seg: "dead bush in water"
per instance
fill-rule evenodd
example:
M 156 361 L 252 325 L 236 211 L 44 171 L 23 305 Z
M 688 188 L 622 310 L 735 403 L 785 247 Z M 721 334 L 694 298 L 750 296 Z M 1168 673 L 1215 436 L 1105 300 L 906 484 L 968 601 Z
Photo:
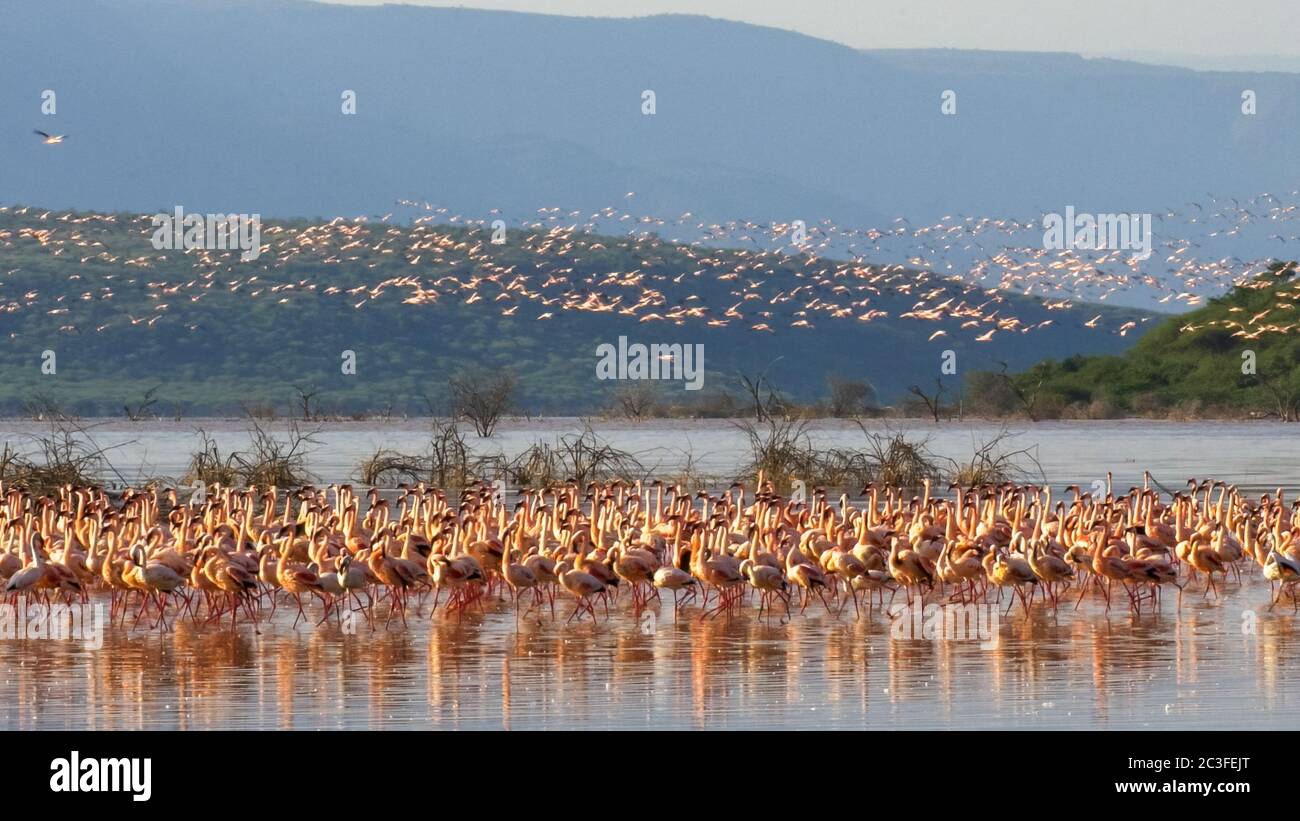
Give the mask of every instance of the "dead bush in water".
M 207 484 L 219 483 L 225 486 L 296 487 L 310 483 L 317 478 L 308 470 L 307 461 L 311 448 L 319 443 L 313 436 L 319 429 L 304 433 L 296 423 L 289 423 L 284 440 L 278 438 L 257 422 L 249 431 L 250 443 L 246 450 L 234 451 L 223 457 L 216 443 L 203 431 L 199 430 L 203 443 L 203 449 L 191 455 L 185 482 L 201 481 Z
M 269 433 L 258 423 L 250 430 L 251 442 L 249 450 L 232 454 L 237 465 L 240 479 L 244 485 L 294 487 L 306 484 L 315 478 L 307 468 L 307 457 L 311 446 L 319 443 L 313 436 L 316 431 L 304 434 L 296 423 L 291 423 L 287 430 L 287 440 L 282 440 Z
M 867 457 L 871 467 L 871 480 L 893 486 L 911 488 L 921 486 L 926 479 L 937 480 L 940 472 L 933 456 L 928 449 L 928 439 L 910 440 L 901 432 L 891 431 L 880 433 L 869 431 L 860 421 L 858 425 L 867 441 Z
M 356 471 L 356 478 L 363 484 L 371 486 L 391 486 L 404 481 L 412 483 L 422 481 L 425 468 L 424 460 L 417 456 L 412 456 L 390 449 L 379 449 L 371 456 L 361 462 Z
M 433 431 L 426 458 L 425 473 L 432 484 L 439 487 L 465 487 L 491 460 L 475 458 L 466 442 L 466 437 L 460 430 L 455 418 L 445 420 L 433 419 Z
M 923 441 L 910 441 L 901 433 L 878 433 L 870 431 L 859 421 L 857 425 L 867 439 L 865 449 L 841 448 L 816 448 L 807 434 L 807 422 L 797 419 L 782 419 L 763 423 L 741 422 L 736 425 L 746 435 L 750 458 L 742 472 L 743 477 L 754 479 L 760 472 L 781 491 L 787 490 L 792 480 L 798 479 L 809 485 L 842 488 L 859 487 L 873 481 L 904 487 L 919 487 L 927 479 L 937 479 L 939 472 Z
M 645 468 L 632 453 L 615 448 L 597 435 L 586 423 L 580 433 L 562 435 L 552 442 L 537 442 L 513 459 L 502 463 L 501 468 L 511 482 L 520 486 L 547 487 L 572 479 L 582 484 L 593 481 L 602 482 L 615 480 L 634 481 L 645 477 Z
M 34 446 L 27 452 L 19 451 L 6 443 L 0 455 L 0 479 L 6 486 L 17 485 L 26 487 L 32 494 L 54 496 L 64 486 L 84 486 L 96 484 L 107 474 L 116 472 L 106 457 L 107 450 L 97 445 L 87 430 L 65 418 L 53 424 L 50 434 L 31 437 Z
M 238 465 L 230 454 L 223 457 L 217 444 L 204 430 L 198 429 L 203 448 L 191 455 L 184 481 L 188 485 L 200 482 L 207 486 L 218 485 L 226 487 L 237 485 L 239 478 Z
M 950 482 L 965 487 L 1023 481 L 1029 479 L 1046 480 L 1033 448 L 1009 448 L 1008 442 L 1013 436 L 1004 428 L 992 438 L 974 446 L 974 452 L 968 460 L 960 462 L 952 459 L 947 460 L 950 464 L 948 478 Z
M 822 454 L 813 447 L 806 431 L 807 421 L 791 417 L 769 418 L 762 422 L 741 421 L 733 423 L 745 435 L 750 455 L 749 460 L 742 470 L 742 476 L 755 478 L 760 474 L 779 491 L 787 490 L 795 478 L 811 484 L 821 484 Z
M 356 478 L 364 484 L 372 486 L 390 486 L 403 482 L 426 482 L 440 488 L 463 488 L 476 478 L 498 471 L 502 460 L 499 456 L 477 456 L 473 454 L 455 420 L 434 419 L 432 435 L 426 451 L 421 454 L 407 454 L 391 449 L 379 449 L 357 467 Z

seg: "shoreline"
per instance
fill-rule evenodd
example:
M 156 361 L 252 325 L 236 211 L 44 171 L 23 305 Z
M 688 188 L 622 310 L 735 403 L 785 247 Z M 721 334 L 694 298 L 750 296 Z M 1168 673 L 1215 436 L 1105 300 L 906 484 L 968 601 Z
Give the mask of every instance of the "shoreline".
M 121 417 L 71 416 L 60 418 L 0 417 L 0 430 L 44 427 L 65 423 L 80 428 L 135 430 L 147 429 L 174 430 L 201 428 L 246 429 L 256 426 L 272 427 L 293 425 L 331 429 L 415 428 L 436 421 L 448 421 L 448 416 L 404 416 L 355 418 L 341 417 L 308 418 L 294 417 L 259 418 L 244 416 L 197 416 L 178 419 L 165 417 L 131 420 Z M 1048 429 L 1076 426 L 1128 426 L 1147 425 L 1165 427 L 1208 425 L 1275 425 L 1285 429 L 1292 423 L 1283 423 L 1275 417 L 1225 417 L 1171 418 L 1136 416 L 1107 419 L 1070 418 L 1031 420 L 1025 417 L 985 417 L 969 416 L 936 422 L 926 417 L 911 416 L 845 417 L 803 417 L 794 414 L 789 419 L 828 429 L 854 429 L 859 422 L 869 428 L 889 429 L 893 427 L 939 430 L 966 427 L 1002 426 L 1007 428 Z M 746 423 L 759 424 L 751 417 L 650 417 L 635 419 L 618 416 L 586 415 L 503 416 L 497 428 L 510 430 L 547 429 L 587 424 L 611 429 L 684 428 L 727 428 Z M 474 438 L 472 424 L 462 421 L 460 425 Z

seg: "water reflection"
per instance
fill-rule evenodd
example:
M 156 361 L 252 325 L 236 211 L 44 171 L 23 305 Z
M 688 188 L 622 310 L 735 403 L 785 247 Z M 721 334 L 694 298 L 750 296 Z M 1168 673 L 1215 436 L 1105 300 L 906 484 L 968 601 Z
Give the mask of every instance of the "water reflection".
M 787 623 L 746 614 L 701 622 L 691 607 L 675 619 L 670 604 L 637 618 L 620 608 L 607 621 L 566 625 L 528 616 L 517 622 L 508 601 L 489 601 L 483 613 L 412 615 L 409 630 L 372 630 L 361 622 L 353 635 L 334 624 L 294 629 L 283 608 L 259 635 L 243 625 L 235 632 L 178 619 L 174 633 L 111 629 L 100 651 L 72 641 L 0 640 L 0 725 L 7 729 L 424 728 L 1044 728 L 1048 727 L 1259 728 L 1299 726 L 1300 695 L 1286 673 L 1296 665 L 1296 616 L 1287 605 L 1268 611 L 1268 588 L 1262 580 L 1249 579 L 1217 601 L 1189 590 L 1179 609 L 1171 595 L 1157 612 L 1105 611 L 1100 601 L 1086 601 L 1077 612 L 1065 599 L 1058 614 L 1039 605 L 1027 617 L 1016 607 L 1002 622 L 997 647 L 984 650 L 978 641 L 891 640 L 888 618 L 878 610 L 858 621 L 815 608 Z

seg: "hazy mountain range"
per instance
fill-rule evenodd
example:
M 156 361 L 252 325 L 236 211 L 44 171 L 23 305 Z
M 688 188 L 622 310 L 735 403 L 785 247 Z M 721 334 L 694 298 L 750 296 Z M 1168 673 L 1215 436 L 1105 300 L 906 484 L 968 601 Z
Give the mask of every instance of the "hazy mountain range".
M 1295 188 L 1300 180 L 1300 75 L 1203 72 L 1063 54 L 949 51 L 863 51 L 781 30 L 691 16 L 601 19 L 403 6 L 349 7 L 288 0 L 42 0 L 0 0 L 0 112 L 0 201 L 60 207 L 154 211 L 173 207 L 282 216 L 386 214 L 401 197 L 437 203 L 472 216 L 499 207 L 507 218 L 523 219 L 542 206 L 592 209 L 611 204 L 630 208 L 623 194 L 636 190 L 635 210 L 672 217 L 686 210 L 710 219 L 830 219 L 863 227 L 950 213 L 1038 215 L 1072 204 L 1083 211 L 1132 211 L 1176 206 L 1209 191 L 1226 194 Z M 56 151 L 40 144 L 32 129 L 70 135 Z M 1258 114 L 1242 116 L 1239 97 L 1245 87 L 1258 94 Z M 57 115 L 41 115 L 41 92 L 57 92 Z M 957 115 L 940 114 L 943 90 L 957 92 Z M 341 114 L 342 91 L 356 91 L 357 115 Z M 642 115 L 642 91 L 656 92 L 656 114 Z

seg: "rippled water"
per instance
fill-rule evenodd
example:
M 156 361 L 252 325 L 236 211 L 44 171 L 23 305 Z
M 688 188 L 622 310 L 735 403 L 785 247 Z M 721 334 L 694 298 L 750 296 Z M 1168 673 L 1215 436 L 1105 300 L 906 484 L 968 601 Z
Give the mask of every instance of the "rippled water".
M 350 634 L 332 622 L 318 627 L 320 603 L 308 605 L 311 621 L 292 629 L 293 611 L 283 603 L 259 633 L 241 621 L 237 630 L 176 618 L 172 632 L 118 626 L 106 628 L 103 647 L 94 651 L 75 641 L 0 640 L 0 727 L 6 728 L 767 728 L 1300 728 L 1300 691 L 1289 674 L 1297 662 L 1296 617 L 1288 600 L 1269 611 L 1269 587 L 1249 566 L 1242 585 L 1231 580 L 1219 600 L 1189 587 L 1179 607 L 1174 590 L 1166 590 L 1159 611 L 1130 615 L 1122 591 L 1109 615 L 1100 596 L 1092 593 L 1077 611 L 1069 592 L 1056 613 L 1039 601 L 1027 617 L 1017 605 L 999 622 L 998 647 L 984 650 L 979 641 L 898 639 L 878 607 L 856 620 L 851 605 L 836 617 L 815 599 L 803 615 L 759 619 L 754 611 L 701 621 L 697 605 L 652 604 L 649 616 L 631 614 L 626 594 L 608 619 L 565 624 L 571 605 L 559 600 L 554 623 L 547 608 L 518 620 L 507 596 L 457 617 L 440 609 L 431 620 L 427 600 L 405 628 L 363 621 Z M 1019 429 L 1016 447 L 1032 446 L 1052 483 L 1091 482 L 1112 468 L 1121 487 L 1140 480 L 1143 465 L 1170 486 L 1192 475 L 1211 475 L 1257 488 L 1296 484 L 1297 446 L 1286 427 L 1263 424 L 1053 423 Z M 689 446 L 711 472 L 733 471 L 744 442 L 726 423 L 599 426 L 621 448 L 672 455 Z M 153 474 L 180 475 L 195 438 L 190 424 L 116 425 L 93 428 L 100 445 L 133 442 L 114 451 L 116 464 L 149 463 Z M 385 426 L 336 425 L 323 432 L 311 466 L 325 480 L 345 478 L 357 458 L 380 446 L 419 449 L 424 425 L 406 421 Z M 997 426 L 909 426 L 932 434 L 931 449 L 958 458 Z M 507 450 L 577 427 L 571 420 L 513 425 L 498 437 Z M 210 422 L 204 425 L 231 446 L 240 446 L 242 423 Z M 814 429 L 817 437 L 851 444 L 858 430 L 830 423 Z M 43 428 L 10 427 L 9 442 Z

